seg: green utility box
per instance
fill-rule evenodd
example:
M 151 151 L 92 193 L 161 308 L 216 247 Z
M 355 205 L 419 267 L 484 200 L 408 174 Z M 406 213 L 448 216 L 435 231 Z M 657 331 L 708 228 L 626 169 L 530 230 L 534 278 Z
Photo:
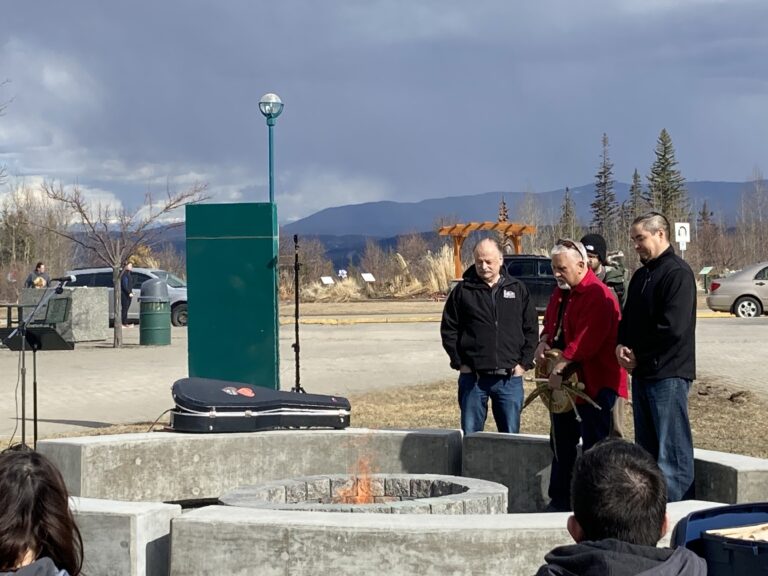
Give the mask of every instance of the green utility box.
M 278 233 L 276 206 L 270 203 L 233 203 L 229 204 L 199 204 L 186 206 L 187 289 L 188 297 L 188 354 L 189 376 L 247 383 L 273 389 L 279 389 L 279 351 L 277 279 Z

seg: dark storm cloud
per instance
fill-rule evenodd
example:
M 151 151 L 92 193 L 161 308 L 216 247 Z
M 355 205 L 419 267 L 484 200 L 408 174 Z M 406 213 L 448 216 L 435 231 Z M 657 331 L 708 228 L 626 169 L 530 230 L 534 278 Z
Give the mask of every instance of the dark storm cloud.
M 657 135 L 664 126 L 671 132 L 683 173 L 688 179 L 744 179 L 763 160 L 768 138 L 766 40 L 762 28 L 768 14 L 763 2 L 692 0 L 641 0 L 573 2 L 327 1 L 288 1 L 280 3 L 178 1 L 118 3 L 46 1 L 5 6 L 0 37 L 0 76 L 13 82 L 0 90 L 0 101 L 15 98 L 0 122 L 0 159 L 12 174 L 61 178 L 115 196 L 128 204 L 138 202 L 147 187 L 205 179 L 220 200 L 266 200 L 266 128 L 257 108 L 258 97 L 271 90 L 280 94 L 287 106 L 276 127 L 278 195 L 281 218 L 294 219 L 326 206 L 387 198 L 409 200 L 498 190 L 547 189 L 590 182 L 597 168 L 601 133 L 608 132 L 617 178 L 628 182 L 635 167 L 647 173 Z

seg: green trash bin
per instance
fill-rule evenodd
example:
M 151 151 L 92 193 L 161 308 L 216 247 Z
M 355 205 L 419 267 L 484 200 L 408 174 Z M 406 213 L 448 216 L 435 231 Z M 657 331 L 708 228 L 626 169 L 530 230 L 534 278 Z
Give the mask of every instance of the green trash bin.
M 141 292 L 139 297 L 140 311 L 140 345 L 171 345 L 171 314 L 167 283 L 163 279 L 153 278 L 142 283 L 140 288 Z

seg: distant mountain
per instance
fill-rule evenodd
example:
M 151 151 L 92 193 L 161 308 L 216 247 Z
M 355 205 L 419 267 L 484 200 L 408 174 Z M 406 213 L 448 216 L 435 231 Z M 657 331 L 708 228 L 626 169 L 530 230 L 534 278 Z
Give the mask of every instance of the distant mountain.
M 502 194 L 507 203 L 510 221 L 518 221 L 517 215 L 526 194 L 521 192 L 496 191 L 481 194 L 430 199 L 417 202 L 398 202 L 390 201 L 372 202 L 328 208 L 282 227 L 282 234 L 337 236 L 354 235 L 383 238 L 414 232 L 434 231 L 437 221 L 450 221 L 461 222 L 497 220 L 499 203 Z M 753 185 L 749 182 L 721 182 L 700 181 L 685 183 L 695 213 L 706 199 L 717 220 L 723 219 L 727 224 L 733 224 L 736 218 L 738 203 L 741 194 Z M 564 193 L 564 188 L 547 192 L 535 193 L 540 213 L 547 223 L 558 220 Z M 576 204 L 577 214 L 585 225 L 591 219 L 590 206 L 594 198 L 594 184 L 589 184 L 571 188 Z M 628 197 L 629 184 L 617 181 L 615 188 L 617 199 L 620 203 Z

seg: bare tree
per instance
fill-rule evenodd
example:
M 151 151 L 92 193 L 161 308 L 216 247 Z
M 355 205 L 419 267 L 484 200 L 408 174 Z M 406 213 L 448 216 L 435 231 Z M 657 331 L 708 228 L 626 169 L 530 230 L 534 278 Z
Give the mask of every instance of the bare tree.
M 5 166 L 0 166 L 0 184 L 4 184 L 7 174 Z M 8 105 L 10 104 L 11 100 L 6 100 L 8 101 L 0 102 L 0 117 L 3 116 Z M 0 88 L 10 83 L 10 80 L 6 79 L 0 82 Z
M 178 220 L 168 223 L 174 212 L 186 205 L 200 202 L 208 198 L 206 194 L 207 184 L 196 183 L 182 192 L 173 192 L 168 186 L 164 198 L 158 202 L 148 191 L 143 205 L 131 211 L 124 208 L 116 208 L 100 203 L 93 205 L 87 201 L 79 187 L 75 186 L 69 190 L 52 182 L 45 182 L 40 186 L 48 198 L 64 205 L 77 225 L 63 230 L 50 230 L 67 238 L 91 255 L 95 261 L 112 268 L 114 293 L 113 298 L 115 319 L 113 344 L 116 348 L 122 346 L 121 303 L 119 287 L 121 268 L 140 246 L 153 247 L 162 241 L 161 235 L 167 228 L 182 225 L 182 221 Z M 45 224 L 37 223 L 44 229 L 48 229 Z

